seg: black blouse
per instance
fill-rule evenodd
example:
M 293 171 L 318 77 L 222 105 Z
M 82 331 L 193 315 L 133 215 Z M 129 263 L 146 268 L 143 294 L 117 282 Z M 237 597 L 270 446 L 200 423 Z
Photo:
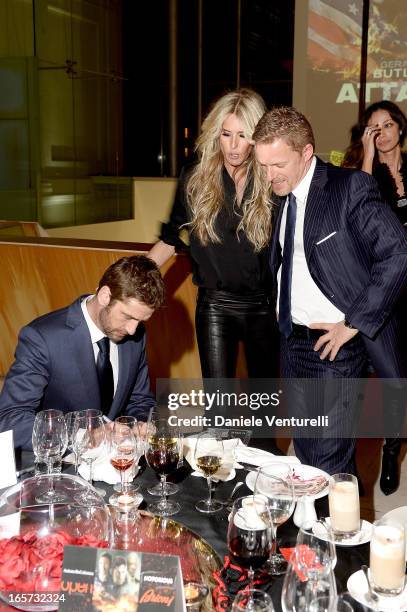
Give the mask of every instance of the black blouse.
M 215 223 L 215 229 L 222 242 L 218 243 L 210 243 L 206 246 L 201 244 L 194 232 L 189 232 L 190 238 L 190 253 L 193 271 L 193 282 L 200 287 L 208 289 L 222 290 L 238 294 L 246 294 L 256 292 L 264 292 L 271 295 L 272 289 L 271 274 L 269 264 L 269 246 L 262 249 L 259 253 L 255 253 L 253 246 L 242 230 L 236 236 L 236 230 L 241 218 L 241 211 L 236 202 L 236 195 L 235 184 L 225 168 L 223 168 L 223 179 L 225 199 Z M 172 209 L 168 223 L 162 225 L 160 239 L 178 250 L 186 250 L 186 246 L 179 237 L 181 226 L 188 222 L 191 216 L 186 194 L 186 184 L 191 170 L 187 167 L 181 173 Z M 243 197 L 246 198 L 252 187 L 249 182 Z
M 376 179 L 383 199 L 389 204 L 403 225 L 407 225 L 407 155 L 402 153 L 402 166 L 400 170 L 404 187 L 404 197 L 398 196 L 396 184 L 387 165 L 384 163 L 379 163 L 373 171 L 373 175 Z

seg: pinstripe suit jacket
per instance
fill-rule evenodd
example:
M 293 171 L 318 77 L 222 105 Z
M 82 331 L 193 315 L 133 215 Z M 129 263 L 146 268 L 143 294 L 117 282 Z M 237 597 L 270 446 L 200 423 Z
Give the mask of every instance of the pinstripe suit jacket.
M 304 223 L 304 246 L 307 263 L 312 278 L 322 292 L 362 334 L 367 349 L 380 376 L 384 377 L 403 376 L 401 371 L 394 372 L 394 363 L 387 372 L 385 360 L 389 351 L 395 351 L 392 341 L 395 337 L 394 307 L 398 297 L 407 283 L 407 233 L 388 205 L 384 204 L 374 178 L 366 173 L 349 169 L 337 168 L 318 159 L 307 199 Z M 271 247 L 271 265 L 275 281 L 281 261 L 281 250 L 279 236 L 285 197 L 281 202 L 276 219 Z M 400 362 L 400 355 L 395 355 L 395 362 Z

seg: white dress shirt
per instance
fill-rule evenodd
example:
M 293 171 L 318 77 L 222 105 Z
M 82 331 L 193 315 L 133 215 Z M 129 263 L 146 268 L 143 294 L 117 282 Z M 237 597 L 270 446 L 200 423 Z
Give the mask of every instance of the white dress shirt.
M 296 199 L 297 209 L 294 242 L 291 294 L 291 314 L 293 323 L 308 326 L 312 323 L 336 323 L 344 319 L 344 314 L 331 303 L 320 290 L 312 278 L 309 271 L 304 250 L 304 221 L 307 199 L 316 164 L 316 159 L 314 156 L 308 171 L 296 188 L 292 192 Z M 283 251 L 286 224 L 287 206 L 286 202 L 282 216 L 279 236 L 280 244 Z M 281 265 L 278 274 L 278 300 L 280 292 Z
M 97 342 L 106 336 L 96 325 L 91 318 L 86 305 L 87 301 L 93 298 L 94 294 L 82 300 L 81 305 L 82 311 L 90 333 L 95 359 L 96 364 L 99 349 Z M 116 392 L 118 380 L 118 345 L 110 340 L 109 342 L 110 350 L 110 360 L 113 372 L 114 392 Z

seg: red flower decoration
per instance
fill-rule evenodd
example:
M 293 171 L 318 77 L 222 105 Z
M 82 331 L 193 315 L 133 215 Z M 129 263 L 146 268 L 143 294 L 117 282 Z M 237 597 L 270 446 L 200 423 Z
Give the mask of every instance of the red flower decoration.
M 0 540 L 0 590 L 27 593 L 42 591 L 59 592 L 62 572 L 62 566 L 64 546 L 68 545 L 79 546 L 89 546 L 103 548 L 108 546 L 106 541 L 99 540 L 89 535 L 75 537 L 62 530 L 43 536 L 38 536 L 35 531 L 28 531 L 24 534 L 7 539 Z

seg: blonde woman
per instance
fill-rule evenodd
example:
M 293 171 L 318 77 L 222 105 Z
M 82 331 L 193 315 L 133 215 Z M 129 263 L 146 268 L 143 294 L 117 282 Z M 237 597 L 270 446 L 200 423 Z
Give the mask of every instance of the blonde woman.
M 186 247 L 178 236 L 182 228 L 188 229 L 190 236 L 190 252 L 193 270 L 193 281 L 199 288 L 196 315 L 196 330 L 203 378 L 235 377 L 239 341 L 243 341 L 249 377 L 271 377 L 277 375 L 278 354 L 274 315 L 271 296 L 272 288 L 268 256 L 272 222 L 272 210 L 269 189 L 261 180 L 260 171 L 255 164 L 251 140 L 256 124 L 266 110 L 263 99 L 254 91 L 243 89 L 223 95 L 213 106 L 203 123 L 196 145 L 198 162 L 182 171 L 169 222 L 163 225 L 159 242 L 154 245 L 149 255 L 161 267 L 177 250 Z

